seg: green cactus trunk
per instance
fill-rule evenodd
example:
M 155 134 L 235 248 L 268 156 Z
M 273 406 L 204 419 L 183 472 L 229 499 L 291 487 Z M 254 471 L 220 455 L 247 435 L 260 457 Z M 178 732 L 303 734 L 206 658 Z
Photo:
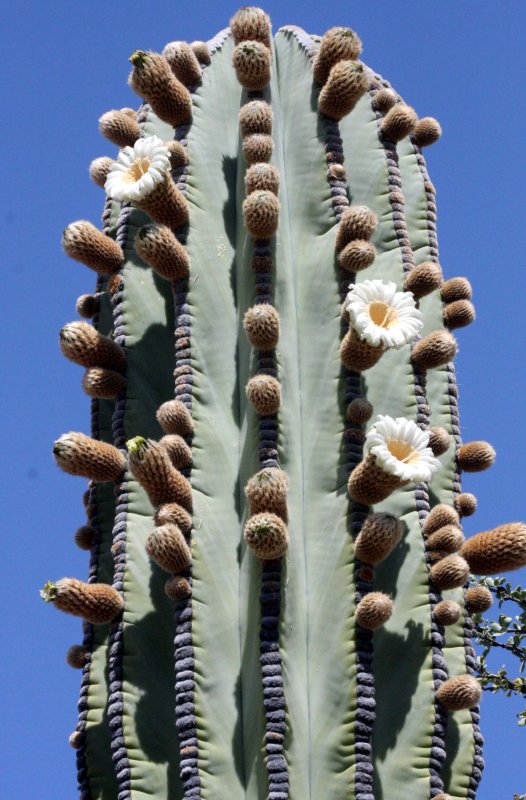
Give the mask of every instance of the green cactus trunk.
M 144 103 L 138 116 L 142 136 L 182 142 L 189 164 L 173 171 L 174 182 L 187 198 L 190 224 L 176 232 L 190 259 L 190 276 L 171 285 L 136 256 L 133 238 L 150 219 L 144 211 L 107 199 L 102 229 L 122 246 L 126 262 L 118 275 L 99 277 L 100 310 L 93 323 L 126 349 L 126 391 L 115 400 L 93 399 L 92 435 L 123 450 L 131 437 L 159 440 L 164 434 L 155 414 L 161 404 L 176 397 L 192 412 L 192 465 L 180 471 L 191 480 L 193 503 L 191 597 L 172 602 L 163 589 L 168 575 L 148 557 L 144 541 L 154 527 L 152 503 L 130 469 L 117 485 L 91 483 L 87 513 L 100 538 L 91 555 L 90 581 L 111 583 L 124 597 L 124 613 L 110 625 L 85 625 L 85 644 L 89 654 L 83 670 L 77 745 L 78 782 L 83 800 L 197 799 L 268 800 L 428 800 L 435 797 L 474 798 L 483 768 L 477 706 L 449 713 L 434 694 L 447 678 L 472 672 L 471 622 L 462 586 L 441 592 L 463 608 L 459 621 L 445 629 L 432 616 L 441 593 L 429 578 L 431 560 L 421 528 L 433 506 L 452 505 L 461 488 L 456 456 L 460 441 L 454 365 L 449 362 L 428 371 L 412 362 L 410 346 L 386 351 L 376 365 L 360 374 L 343 367 L 338 348 L 349 327 L 339 313 L 350 284 L 364 279 L 341 269 L 335 256 L 337 226 L 348 204 L 369 207 L 379 219 L 372 239 L 377 255 L 365 278 L 392 280 L 400 290 L 414 266 L 438 261 L 434 193 L 419 146 L 408 136 L 396 144 L 381 135 L 382 114 L 374 98 L 387 83 L 365 66 L 368 90 L 340 122 L 321 116 L 311 69 L 320 41 L 293 27 L 281 29 L 273 40 L 271 84 L 261 93 L 244 91 L 231 64 L 234 44 L 229 28 L 208 43 L 212 60 L 192 90 L 192 123 L 174 129 Z M 437 476 L 431 482 L 403 485 L 371 508 L 349 498 L 346 481 L 364 457 L 364 438 L 379 413 L 413 420 L 423 430 L 440 425 L 451 437 Z M 240 108 L 253 97 L 265 99 L 273 108 L 273 157 L 280 176 L 280 214 L 277 235 L 257 241 L 248 235 L 243 215 L 245 165 L 238 119 Z M 285 557 L 261 562 L 242 539 L 249 512 L 243 487 L 259 469 L 278 466 L 288 475 L 288 550 Z M 406 525 L 402 542 L 374 569 L 355 560 L 353 543 L 370 511 L 390 513 Z M 280 314 L 280 337 L 276 350 L 255 351 L 242 328 L 245 311 L 260 302 L 271 302 Z M 257 415 L 244 390 L 255 373 L 278 377 L 282 401 L 277 414 Z M 390 620 L 373 632 L 355 622 L 356 606 L 372 590 L 390 595 L 395 605 Z M 423 336 L 444 328 L 439 290 L 422 297 Z M 374 419 L 364 424 L 349 421 L 345 413 L 350 402 L 363 395 L 374 408 Z M 271 255 L 272 272 L 253 267 Z

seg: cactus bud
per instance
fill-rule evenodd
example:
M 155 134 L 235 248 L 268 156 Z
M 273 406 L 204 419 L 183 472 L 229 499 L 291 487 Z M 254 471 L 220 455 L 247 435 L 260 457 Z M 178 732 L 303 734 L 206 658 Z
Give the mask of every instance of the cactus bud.
M 267 303 L 263 303 L 254 306 L 248 310 L 245 314 L 243 323 L 246 334 L 252 346 L 257 349 L 265 351 L 271 350 L 275 348 L 279 340 L 280 326 L 279 314 L 274 307 Z
M 380 112 L 384 114 L 392 108 L 398 101 L 397 95 L 393 90 L 386 88 L 381 88 L 376 94 L 374 98 L 375 106 Z
M 100 231 L 88 221 L 80 220 L 69 224 L 63 232 L 62 245 L 65 253 L 71 258 L 84 264 L 100 274 L 113 274 L 122 268 L 125 259 L 123 251 L 119 244 L 111 238 Z
M 154 520 L 156 526 L 175 525 L 181 530 L 183 534 L 188 535 L 192 528 L 192 516 L 183 507 L 176 503 L 168 503 L 160 506 L 155 513 Z
M 235 45 L 249 40 L 261 42 L 270 48 L 271 44 L 271 22 L 269 16 L 260 8 L 247 6 L 239 9 L 232 18 L 230 22 L 230 26 Z
M 438 121 L 432 117 L 425 117 L 418 120 L 413 132 L 412 137 L 414 144 L 421 148 L 431 145 L 437 141 L 442 134 L 442 130 Z
M 460 517 L 470 516 L 474 514 L 477 508 L 477 498 L 472 493 L 461 493 L 454 498 L 454 505 Z
M 439 456 L 445 453 L 449 448 L 451 439 L 449 434 L 445 429 L 438 426 L 430 427 L 429 446 L 432 450 L 435 456 Z
M 473 304 L 467 300 L 460 300 L 447 304 L 444 308 L 443 314 L 444 324 L 450 329 L 454 329 L 464 327 L 470 324 L 474 321 L 476 316 Z
M 135 249 L 140 258 L 150 265 L 155 272 L 165 279 L 172 282 L 188 277 L 189 271 L 189 258 L 186 250 L 177 239 L 169 227 L 165 225 L 151 224 L 142 227 L 135 237 L 134 242 Z
M 181 41 L 175 41 L 167 44 L 164 48 L 162 54 L 169 64 L 175 77 L 186 87 L 193 86 L 201 81 L 201 69 L 200 64 L 191 46 L 187 42 Z
M 356 239 L 363 240 L 369 240 L 376 228 L 378 221 L 376 214 L 366 206 L 352 205 L 343 212 L 337 229 L 336 246 L 336 252 L 341 251 L 348 242 Z
M 101 188 L 104 188 L 108 174 L 113 163 L 113 159 L 109 157 L 104 156 L 94 159 L 91 163 L 89 169 L 89 174 L 92 181 Z
M 433 262 L 425 262 L 413 268 L 406 277 L 404 285 L 404 290 L 413 293 L 415 299 L 417 300 L 431 293 L 440 287 L 442 280 L 442 271 L 440 266 Z
M 355 623 L 368 630 L 374 630 L 380 627 L 387 622 L 391 615 L 393 610 L 393 602 L 389 596 L 381 592 L 370 592 L 361 599 L 356 608 L 355 615 Z
M 100 294 L 85 294 L 78 297 L 76 303 L 76 310 L 79 315 L 87 319 L 93 318 L 99 312 L 100 298 Z
M 460 447 L 457 453 L 457 461 L 459 469 L 466 472 L 479 472 L 489 468 L 495 462 L 496 453 L 494 449 L 488 442 L 482 441 L 473 441 L 464 444 Z
M 418 119 L 415 111 L 409 106 L 403 103 L 398 103 L 389 110 L 384 117 L 380 125 L 380 133 L 385 140 L 396 143 L 400 141 L 408 135 L 412 133 L 416 125 Z
M 396 476 L 384 472 L 376 463 L 374 456 L 368 454 L 364 460 L 352 471 L 348 481 L 348 491 L 351 498 L 357 502 L 367 505 L 372 505 L 385 499 L 396 489 L 402 487 L 406 483 Z
M 182 576 L 178 575 L 172 575 L 165 583 L 165 593 L 170 599 L 175 601 L 187 599 L 191 596 L 192 592 L 190 584 L 188 580 Z
M 233 53 L 233 65 L 239 82 L 245 89 L 253 91 L 260 91 L 266 88 L 270 82 L 271 74 L 271 51 L 267 46 L 257 41 L 244 41 L 235 46 Z
M 466 674 L 448 679 L 440 686 L 436 693 L 436 697 L 443 707 L 449 711 L 454 711 L 473 708 L 479 703 L 482 691 L 479 683 L 472 675 Z
M 491 592 L 488 588 L 481 586 L 475 586 L 468 589 L 466 593 L 466 603 L 470 612 L 473 613 L 481 613 L 486 611 L 493 605 L 493 597 Z
M 192 493 L 190 483 L 172 464 L 166 450 L 160 443 L 140 437 L 135 437 L 127 442 L 130 469 L 147 493 L 151 502 L 154 507 L 173 502 L 179 504 L 189 512 L 192 508 Z
M 191 563 L 191 554 L 190 549 L 180 529 L 176 526 L 172 524 L 158 527 L 151 533 L 147 537 L 145 547 L 149 555 L 160 567 L 169 572 L 178 573 L 187 570 Z
M 70 432 L 61 436 L 53 445 L 53 454 L 59 467 L 69 474 L 86 477 L 96 482 L 118 481 L 125 469 L 126 463 L 124 455 L 114 446 L 77 432 Z
M 117 110 L 111 110 L 102 115 L 99 119 L 99 129 L 102 135 L 114 144 L 121 148 L 128 146 L 133 146 L 135 142 L 140 136 L 141 131 L 136 119 L 125 112 Z
M 74 535 L 74 542 L 81 550 L 89 551 L 96 543 L 98 539 L 98 533 L 96 529 L 88 525 L 84 525 L 77 529 Z
M 336 63 L 331 69 L 328 79 L 320 93 L 318 103 L 319 112 L 329 118 L 338 121 L 351 112 L 362 95 L 367 91 L 368 83 L 367 76 L 362 65 L 354 61 L 348 60 Z
M 421 369 L 429 369 L 443 366 L 452 360 L 456 354 L 458 345 L 454 337 L 446 331 L 438 330 L 429 334 L 419 341 L 412 349 L 412 359 Z
M 444 303 L 451 303 L 460 300 L 471 300 L 472 296 L 472 288 L 470 283 L 465 277 L 456 277 L 448 280 L 443 283 L 441 289 L 441 296 Z
M 194 424 L 190 413 L 184 404 L 178 400 L 171 400 L 162 404 L 157 411 L 157 420 L 165 432 L 169 434 L 177 434 L 184 437 L 192 433 L 194 428 Z
M 243 155 L 246 162 L 249 165 L 270 161 L 273 151 L 273 141 L 272 137 L 266 134 L 252 134 L 245 137 L 242 145 Z
M 73 749 L 78 750 L 82 745 L 84 741 L 84 735 L 82 731 L 74 730 L 70 735 L 68 739 L 69 744 Z
M 210 52 L 209 48 L 206 42 L 202 41 L 194 41 L 190 45 L 194 53 L 200 64 L 207 66 L 211 63 L 211 59 Z
M 90 655 L 88 649 L 83 645 L 72 645 L 68 650 L 66 656 L 66 661 L 69 666 L 76 669 L 83 669 L 89 659 Z
M 355 541 L 355 558 L 367 564 L 377 564 L 384 560 L 394 549 L 400 541 L 404 528 L 404 524 L 391 514 L 385 513 L 376 513 L 369 516 L 365 521 L 359 534 Z
M 247 170 L 245 177 L 246 193 L 250 194 L 255 191 L 269 191 L 277 195 L 279 190 L 280 178 L 278 170 L 273 166 L 267 163 L 253 163 Z
M 320 46 L 313 63 L 313 77 L 315 82 L 322 85 L 326 83 L 332 67 L 340 61 L 355 61 L 360 55 L 362 48 L 362 44 L 360 39 L 356 33 L 350 28 L 340 27 L 335 27 L 328 30 L 321 39 Z
M 82 384 L 85 392 L 89 397 L 114 400 L 125 390 L 126 384 L 126 379 L 119 373 L 115 371 L 100 367 L 94 367 L 87 370 L 83 378 Z
M 256 514 L 250 517 L 245 526 L 244 531 L 244 536 L 245 540 L 255 555 L 259 558 L 267 560 L 276 559 L 282 557 L 288 548 L 289 540 L 288 532 L 285 524 L 281 518 L 275 514 L 267 512 Z
M 287 497 L 288 489 L 288 479 L 286 473 L 278 468 L 266 468 L 253 475 L 249 480 L 245 488 L 245 493 L 248 500 L 251 515 L 263 512 L 270 512 L 280 517 L 284 522 L 288 521 Z
M 239 113 L 239 120 L 241 136 L 244 137 L 254 134 L 262 134 L 271 135 L 272 131 L 273 115 L 272 108 L 266 101 L 260 100 L 253 100 L 243 105 Z
M 446 626 L 454 624 L 459 621 L 462 611 L 460 605 L 456 602 L 452 600 L 443 600 L 436 604 L 434 611 L 434 616 L 436 621 L 441 625 Z
M 361 340 L 354 329 L 351 327 L 342 340 L 340 347 L 340 356 L 343 363 L 349 370 L 360 372 L 364 371 L 372 367 L 378 362 L 385 351 L 383 347 L 375 347 L 366 342 Z
M 170 434 L 163 437 L 159 442 L 166 450 L 174 467 L 180 469 L 189 466 L 192 462 L 192 453 L 190 448 L 181 436 L 174 434 Z
M 272 192 L 264 191 L 255 191 L 246 198 L 243 203 L 243 215 L 246 227 L 250 235 L 257 239 L 265 239 L 270 237 L 276 232 L 279 222 L 280 204 L 277 198 Z
M 128 81 L 132 89 L 150 103 L 153 110 L 160 119 L 175 127 L 190 122 L 192 115 L 192 99 L 188 90 L 173 74 L 170 66 L 165 58 L 158 53 L 141 51 L 135 51 L 130 58 L 133 68 Z
M 479 533 L 467 540 L 462 547 L 461 554 L 467 561 L 472 572 L 478 575 L 491 575 L 514 570 L 526 565 L 526 524 L 519 522 L 502 524 L 494 529 Z
M 40 593 L 45 602 L 52 602 L 55 607 L 67 613 L 81 617 L 86 621 L 95 624 L 104 624 L 113 621 L 123 609 L 124 604 L 121 594 L 107 584 L 99 583 L 88 584 L 73 578 L 63 578 L 55 583 L 51 582 L 46 583 Z
M 452 507 L 445 504 L 439 504 L 433 507 L 423 525 L 423 533 L 426 537 L 445 526 L 451 525 L 459 527 L 459 517 L 457 511 Z
M 281 403 L 281 387 L 279 381 L 275 378 L 265 374 L 252 377 L 248 382 L 246 388 L 246 394 L 249 401 L 257 413 L 263 416 L 269 416 L 275 414 L 279 410 Z
M 373 263 L 376 257 L 376 249 L 373 244 L 368 241 L 360 239 L 356 239 L 347 243 L 339 253 L 338 257 L 338 261 L 340 265 L 345 271 L 353 273 L 367 268 Z
M 356 424 L 364 424 L 372 417 L 373 411 L 372 405 L 363 397 L 355 397 L 349 404 L 347 408 L 346 415 L 348 420 Z
M 446 525 L 431 534 L 427 540 L 427 547 L 431 550 L 438 550 L 447 553 L 453 553 L 459 551 L 464 542 L 464 537 L 460 528 L 455 525 Z
M 170 163 L 172 169 L 178 169 L 187 165 L 189 161 L 188 154 L 184 146 L 179 141 L 172 140 L 163 143 L 168 152 L 168 156 Z
M 430 574 L 431 581 L 439 591 L 460 587 L 466 583 L 469 573 L 469 567 L 464 558 L 456 554 L 452 554 L 444 557 L 431 567 Z
M 94 327 L 87 323 L 78 321 L 67 324 L 60 330 L 60 346 L 63 353 L 66 357 L 75 363 L 85 367 L 103 367 L 120 372 L 124 372 L 126 364 L 126 359 L 123 349 L 111 339 L 98 332 Z

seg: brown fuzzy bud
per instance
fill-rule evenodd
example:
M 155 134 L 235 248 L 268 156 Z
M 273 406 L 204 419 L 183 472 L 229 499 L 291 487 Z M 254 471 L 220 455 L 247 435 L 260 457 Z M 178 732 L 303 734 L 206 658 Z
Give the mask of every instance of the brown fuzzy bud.
M 248 6 L 240 8 L 230 20 L 230 27 L 235 44 L 249 40 L 254 40 L 263 43 L 270 49 L 271 43 L 271 22 L 269 17 L 261 8 Z
M 449 448 L 451 440 L 450 435 L 443 427 L 435 426 L 429 429 L 429 446 L 435 456 L 439 456 L 445 453 Z
M 329 118 L 338 121 L 351 112 L 362 95 L 367 91 L 368 83 L 367 76 L 362 65 L 354 61 L 339 61 L 332 67 L 328 79 L 320 93 L 318 101 L 319 112 Z
M 192 516 L 183 507 L 176 503 L 168 503 L 159 507 L 155 513 L 154 520 L 156 526 L 175 525 L 186 535 L 190 533 L 192 528 Z
M 444 303 L 451 303 L 460 300 L 471 300 L 472 296 L 472 288 L 470 282 L 464 277 L 456 277 L 448 280 L 443 283 L 441 289 L 441 296 Z
M 96 482 L 118 481 L 126 468 L 126 460 L 123 454 L 113 445 L 97 440 L 78 432 L 70 432 L 61 436 L 53 445 L 53 454 L 59 467 L 69 474 L 87 477 Z
M 313 62 L 313 77 L 315 82 L 322 85 L 326 83 L 332 67 L 340 61 L 356 60 L 359 56 L 362 50 L 362 43 L 359 37 L 351 28 L 339 27 L 335 27 L 328 30 L 321 39 L 320 46 Z
M 431 564 L 434 564 L 450 555 L 450 554 L 444 551 L 436 550 L 428 550 L 427 555 Z
M 377 109 L 384 114 L 392 108 L 398 101 L 397 95 L 393 90 L 386 88 L 382 88 L 375 94 L 374 101 Z
M 444 307 L 443 314 L 444 323 L 448 328 L 453 329 L 464 327 L 470 324 L 474 321 L 476 316 L 473 304 L 468 300 L 458 300 L 448 304 Z
M 466 583 L 469 573 L 469 568 L 468 564 L 464 558 L 456 554 L 452 554 L 444 557 L 431 567 L 430 574 L 431 580 L 438 590 L 443 590 L 461 587 Z
M 120 291 L 122 290 L 123 284 L 123 278 L 122 273 L 117 273 L 108 279 L 107 288 L 109 293 L 112 298 Z
M 166 450 L 160 443 L 140 437 L 136 437 L 127 442 L 130 469 L 147 493 L 152 504 L 155 507 L 168 503 L 177 503 L 188 511 L 192 511 L 192 492 L 190 483 L 172 464 Z
M 115 619 L 122 610 L 124 605 L 122 595 L 107 584 L 99 583 L 88 584 L 73 578 L 63 578 L 55 583 L 51 582 L 46 583 L 40 593 L 42 598 L 47 602 L 52 602 L 56 608 L 76 616 L 82 617 L 85 621 L 95 624 L 103 624 L 108 623 Z
M 436 693 L 436 697 L 443 707 L 449 711 L 454 711 L 473 708 L 479 703 L 482 691 L 479 683 L 472 675 L 466 674 L 448 679 L 440 686 Z
M 391 615 L 393 610 L 393 602 L 389 596 L 381 592 L 370 592 L 361 599 L 356 608 L 355 615 L 355 623 L 368 630 L 374 630 L 380 627 L 387 622 Z
M 457 463 L 460 470 L 467 472 L 478 472 L 483 471 L 491 467 L 495 460 L 496 454 L 495 450 L 488 442 L 482 441 L 474 441 L 463 444 L 457 452 Z
M 186 149 L 180 142 L 173 140 L 164 142 L 164 146 L 168 149 L 168 155 L 172 169 L 177 169 L 186 166 L 189 162 L 188 154 Z
M 263 239 L 268 238 L 276 232 L 279 222 L 280 204 L 278 199 L 272 192 L 264 191 L 255 191 L 246 198 L 243 203 L 243 215 L 246 228 L 250 235 L 257 239 Z
M 245 488 L 245 493 L 248 500 L 251 515 L 263 512 L 270 512 L 280 517 L 284 522 L 288 521 L 287 497 L 288 489 L 288 479 L 286 473 L 278 468 L 266 468 L 253 475 L 249 480 Z
M 434 611 L 434 616 L 436 621 L 441 625 L 446 626 L 454 624 L 459 620 L 462 612 L 460 605 L 456 602 L 452 600 L 443 600 L 436 604 Z
M 272 108 L 268 102 L 261 100 L 253 100 L 244 104 L 239 113 L 239 120 L 241 136 L 244 137 L 254 134 L 264 134 L 271 135 L 272 131 L 273 117 Z
M 163 278 L 172 282 L 188 277 L 189 271 L 189 259 L 186 249 L 177 239 L 169 227 L 162 225 L 153 224 L 144 226 L 139 230 L 134 240 L 135 249 L 140 258 L 150 265 L 154 271 Z
M 93 318 L 99 312 L 100 298 L 100 294 L 85 294 L 78 297 L 76 303 L 76 310 L 78 314 L 84 318 L 89 319 Z
M 122 347 L 109 338 L 98 332 L 94 327 L 87 323 L 79 321 L 67 324 L 60 330 L 60 346 L 63 353 L 66 357 L 75 363 L 85 367 L 91 367 L 100 366 L 120 372 L 124 372 L 126 364 L 126 358 Z
M 186 436 L 193 432 L 194 424 L 190 413 L 184 404 L 178 400 L 171 400 L 162 404 L 157 411 L 157 420 L 165 432 L 169 434 L 177 434 L 182 436 Z
M 170 434 L 161 438 L 159 444 L 163 446 L 166 450 L 174 467 L 180 469 L 190 465 L 192 462 L 192 450 L 181 436 L 174 434 Z
M 412 358 L 413 362 L 423 369 L 437 368 L 446 364 L 452 360 L 457 352 L 458 346 L 456 341 L 452 334 L 443 330 L 438 330 L 429 334 L 419 341 L 412 349 Z
M 146 550 L 151 558 L 160 566 L 165 570 L 169 572 L 177 573 L 187 570 L 191 563 L 191 551 L 180 529 L 174 525 L 164 525 L 157 528 L 147 536 L 145 546 Z
M 365 521 L 359 534 L 355 541 L 355 555 L 357 559 L 368 564 L 377 564 L 384 560 L 394 549 L 400 541 L 404 528 L 403 523 L 390 513 L 376 513 L 369 516 Z
M 262 43 L 255 41 L 243 41 L 235 47 L 232 58 L 234 67 L 238 81 L 246 90 L 260 91 L 267 87 L 270 81 L 271 75 L 271 62 L 272 58 L 270 49 Z
M 206 42 L 202 41 L 194 41 L 190 45 L 194 53 L 200 64 L 207 66 L 211 63 L 211 57 L 209 48 Z
M 149 102 L 156 115 L 162 120 L 175 127 L 190 121 L 192 116 L 192 99 L 188 90 L 173 74 L 170 66 L 165 58 L 158 53 L 141 51 L 135 51 L 130 58 L 133 68 L 129 77 L 128 82 L 132 89 Z
M 380 133 L 385 140 L 397 143 L 411 133 L 414 129 L 418 119 L 415 111 L 409 106 L 403 103 L 398 103 L 389 110 L 384 117 L 380 125 Z
M 267 162 L 271 159 L 273 151 L 273 141 L 271 136 L 264 134 L 252 134 L 243 138 L 242 148 L 244 159 L 249 166 L 260 162 Z
M 476 496 L 470 493 L 461 493 L 454 498 L 454 505 L 460 517 L 472 516 L 476 511 L 477 507 L 477 500 Z
M 376 214 L 366 206 L 350 205 L 343 213 L 337 229 L 336 246 L 336 252 L 341 251 L 348 242 L 356 239 L 363 240 L 369 240 L 374 232 L 378 222 Z
M 428 536 L 443 527 L 449 525 L 460 527 L 458 514 L 454 508 L 445 504 L 438 504 L 433 507 L 423 525 L 423 532 L 424 536 Z
M 124 263 L 125 258 L 124 253 L 120 245 L 110 237 L 100 231 L 88 221 L 80 220 L 69 224 L 63 232 L 62 245 L 65 252 L 69 257 L 84 264 L 100 274 L 112 274 L 120 270 Z
M 116 110 L 112 110 L 103 114 L 99 119 L 99 129 L 102 135 L 114 144 L 121 148 L 128 146 L 132 147 L 140 136 L 141 132 L 140 128 L 135 118 L 122 111 Z
M 427 540 L 427 547 L 432 550 L 438 550 L 447 553 L 453 553 L 459 551 L 464 542 L 464 537 L 460 528 L 455 525 L 446 525 L 431 534 Z
M 164 48 L 162 54 L 168 62 L 176 78 L 184 85 L 188 87 L 197 84 L 201 81 L 201 69 L 200 64 L 191 46 L 187 42 L 181 41 L 175 41 L 167 44 Z
M 183 600 L 188 598 L 191 596 L 192 592 L 190 584 L 188 580 L 182 576 L 178 575 L 172 575 L 165 583 L 165 594 L 171 599 L 175 601 Z
M 343 363 L 349 370 L 360 372 L 367 370 L 377 363 L 385 351 L 382 347 L 375 347 L 361 340 L 356 333 L 351 327 L 342 340 L 340 347 L 340 356 Z
M 442 271 L 440 265 L 433 262 L 425 262 L 413 268 L 408 274 L 405 280 L 404 286 L 404 290 L 413 293 L 415 299 L 417 300 L 427 295 L 436 290 L 441 286 L 442 280 Z
M 281 387 L 279 381 L 272 376 L 263 374 L 252 377 L 248 382 L 246 388 L 246 394 L 249 401 L 257 413 L 263 416 L 269 416 L 275 414 L 279 410 L 281 403 Z
M 245 314 L 243 323 L 246 334 L 252 346 L 257 349 L 266 351 L 274 349 L 278 343 L 280 330 L 280 320 L 279 315 L 275 308 L 267 303 L 261 303 L 254 306 L 247 310 Z
M 77 529 L 74 535 L 74 542 L 81 550 L 89 551 L 96 543 L 98 539 L 98 533 L 96 529 L 88 525 L 84 525 Z
M 438 121 L 432 117 L 425 117 L 418 120 L 413 132 L 412 137 L 414 144 L 421 148 L 431 145 L 437 141 L 442 134 L 442 130 Z
M 464 543 L 461 551 L 462 555 L 467 561 L 472 572 L 478 575 L 492 575 L 514 570 L 526 565 L 526 524 L 519 522 L 502 524 L 494 529 L 476 534 Z
M 68 650 L 66 656 L 66 661 L 69 666 L 76 669 L 83 669 L 89 658 L 89 653 L 87 649 L 84 645 L 72 645 Z
M 282 557 L 285 553 L 289 544 L 289 535 L 285 524 L 281 518 L 275 514 L 268 512 L 256 514 L 250 517 L 245 526 L 244 531 L 244 536 L 245 540 L 255 555 L 259 558 L 267 560 L 276 559 Z
M 253 163 L 247 170 L 245 178 L 246 192 L 250 194 L 255 191 L 269 191 L 277 195 L 279 190 L 280 179 L 279 172 L 275 167 L 267 163 Z
M 373 244 L 366 240 L 355 239 L 344 246 L 342 250 L 339 252 L 338 259 L 340 265 L 345 271 L 353 273 L 367 268 L 373 263 L 376 257 L 376 249 Z
M 185 196 L 176 186 L 171 176 L 167 174 L 163 182 L 158 184 L 152 192 L 133 204 L 146 211 L 153 221 L 172 228 L 177 229 L 186 225 L 189 219 L 189 206 Z
M 83 745 L 84 739 L 84 733 L 75 729 L 70 735 L 68 739 L 69 744 L 73 749 L 78 750 Z
M 348 420 L 356 424 L 364 424 L 372 417 L 373 411 L 373 407 L 364 397 L 357 397 L 350 402 L 347 408 L 346 415 Z
M 385 499 L 396 489 L 406 485 L 407 482 L 403 482 L 397 477 L 386 473 L 377 465 L 373 455 L 368 454 L 364 460 L 351 472 L 348 482 L 348 491 L 351 498 L 364 505 L 372 505 Z
M 103 156 L 95 159 L 91 162 L 89 169 L 89 174 L 92 181 L 101 188 L 104 188 L 109 171 L 114 162 L 110 157 Z
M 491 592 L 488 588 L 480 586 L 476 586 L 468 589 L 466 593 L 466 603 L 470 612 L 473 613 L 482 613 L 488 610 L 493 605 L 493 597 Z
M 126 380 L 123 375 L 115 371 L 100 367 L 94 367 L 87 370 L 83 378 L 82 384 L 85 392 L 88 396 L 95 398 L 112 400 L 117 398 L 125 390 L 126 384 Z

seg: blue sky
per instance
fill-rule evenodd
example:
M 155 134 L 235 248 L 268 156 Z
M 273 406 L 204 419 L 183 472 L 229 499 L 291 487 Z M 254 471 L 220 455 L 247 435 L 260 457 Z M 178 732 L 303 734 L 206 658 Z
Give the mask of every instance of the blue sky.
M 62 255 L 60 236 L 65 224 L 80 217 L 99 221 L 103 193 L 89 181 L 87 170 L 91 158 L 114 151 L 98 134 L 97 119 L 106 110 L 139 103 L 127 85 L 128 57 L 135 48 L 159 50 L 172 39 L 208 39 L 226 24 L 237 6 L 221 2 L 189 3 L 55 2 L 51 4 L 20 0 L 4 12 L 2 53 L 3 131 L 7 138 L 2 160 L 0 224 L 4 273 L 2 413 L 3 520 L 2 639 L 2 754 L 1 796 L 20 799 L 46 796 L 62 800 L 76 795 L 74 755 L 66 741 L 75 724 L 79 674 L 65 665 L 64 652 L 80 635 L 80 622 L 44 607 L 37 590 L 50 577 L 86 575 L 86 555 L 74 547 L 71 536 L 82 520 L 81 496 L 85 482 L 65 476 L 55 467 L 51 454 L 52 441 L 65 430 L 89 430 L 89 404 L 80 387 L 81 371 L 62 358 L 57 343 L 59 327 L 75 318 L 74 299 L 94 284 L 91 273 Z M 466 534 L 524 518 L 524 333 L 525 262 L 522 238 L 524 202 L 524 29 L 526 5 L 522 0 L 443 0 L 439 3 L 410 0 L 323 4 L 273 0 L 265 4 L 275 27 L 292 22 L 318 34 L 335 24 L 351 25 L 363 38 L 363 59 L 388 79 L 421 116 L 436 115 L 445 130 L 442 140 L 427 154 L 431 176 L 437 188 L 441 261 L 446 276 L 467 275 L 474 285 L 478 320 L 459 334 L 460 352 L 457 359 L 463 439 L 486 439 L 493 443 L 498 455 L 495 466 L 484 474 L 465 477 L 465 488 L 479 497 L 479 511 L 465 523 Z M 514 723 L 520 702 L 485 695 L 482 720 L 487 767 L 478 797 L 482 800 L 511 800 L 514 792 L 526 791 L 523 763 L 526 732 Z M 525 570 L 510 579 L 526 582 Z

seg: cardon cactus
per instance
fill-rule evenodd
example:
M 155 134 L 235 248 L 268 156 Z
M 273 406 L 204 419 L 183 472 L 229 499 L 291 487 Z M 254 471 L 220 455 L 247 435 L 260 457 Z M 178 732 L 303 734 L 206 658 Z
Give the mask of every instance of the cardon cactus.
M 463 595 L 474 549 L 462 543 L 461 516 L 475 511 L 476 499 L 461 494 L 460 472 L 489 467 L 495 454 L 487 442 L 461 442 L 455 376 L 456 328 L 474 319 L 469 283 L 438 262 L 435 195 L 420 148 L 437 140 L 441 126 L 431 118 L 418 116 L 379 75 L 360 60 L 361 41 L 350 28 L 333 28 L 320 38 L 289 25 L 272 37 L 269 18 L 261 9 L 242 8 L 228 27 L 207 43 L 169 43 L 163 54 L 135 50 L 129 84 L 143 99 L 138 111 L 116 110 L 101 118 L 102 133 L 122 149 L 114 161 L 104 155 L 92 163 L 92 178 L 107 190 L 101 231 L 85 220 L 68 225 L 62 241 L 67 254 L 97 272 L 94 294 L 80 297 L 77 308 L 86 321 L 66 325 L 60 336 L 64 354 L 88 370 L 83 385 L 92 400 L 92 435 L 66 434 L 54 446 L 59 467 L 90 479 L 80 545 L 91 552 L 88 583 L 66 578 L 43 589 L 46 601 L 85 617 L 83 640 L 68 651 L 67 662 L 82 671 L 78 726 L 72 736 L 82 800 L 192 799 L 347 800 L 474 798 L 483 768 L 471 617 Z M 506 546 L 517 563 L 525 563 L 523 526 L 508 525 Z M 499 542 L 492 533 L 491 558 L 500 565 Z

